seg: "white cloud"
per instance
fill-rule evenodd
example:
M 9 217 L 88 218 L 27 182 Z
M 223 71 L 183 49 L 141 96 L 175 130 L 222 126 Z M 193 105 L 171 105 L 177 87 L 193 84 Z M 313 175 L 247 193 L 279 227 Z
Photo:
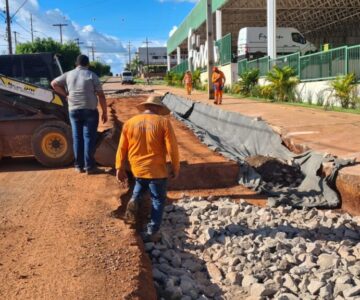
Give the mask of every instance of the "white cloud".
M 174 25 L 170 31 L 169 33 L 169 37 L 170 37 L 175 33 L 178 28 L 178 27 Z
M 69 24 L 63 28 L 63 38 L 64 42 L 73 41 L 78 38 L 82 42 L 81 49 L 84 54 L 88 54 L 88 47 L 93 45 L 95 49 L 95 57 L 103 62 L 107 62 L 111 65 L 113 73 L 119 73 L 123 68 L 127 60 L 127 50 L 119 38 L 98 32 L 94 26 L 89 24 L 85 25 L 81 25 L 72 20 L 60 10 L 56 8 L 45 12 L 41 11 L 38 0 L 29 0 L 23 8 L 19 10 L 12 24 L 12 31 L 19 31 L 18 42 L 24 42 L 31 41 L 31 36 L 29 23 L 31 13 L 33 17 L 34 36 L 42 38 L 50 37 L 59 42 L 60 37 L 59 28 L 51 25 L 58 23 L 64 23 Z M 14 12 L 23 2 L 23 0 L 13 0 L 11 3 L 11 12 Z M 0 52 L 7 53 L 6 41 L 0 43 Z M 136 49 L 134 48 L 131 53 L 135 53 Z M 2 34 L 0 38 L 4 37 Z

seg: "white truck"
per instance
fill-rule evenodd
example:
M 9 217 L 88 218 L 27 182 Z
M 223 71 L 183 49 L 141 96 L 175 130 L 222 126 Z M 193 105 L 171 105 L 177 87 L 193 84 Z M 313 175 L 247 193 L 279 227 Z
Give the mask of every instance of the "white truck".
M 240 29 L 238 39 L 238 58 L 241 59 L 245 58 L 254 59 L 265 56 L 267 53 L 267 27 L 246 27 Z M 281 27 L 276 29 L 276 47 L 278 55 L 284 55 L 299 52 L 303 55 L 316 52 L 317 48 L 313 44 L 306 40 L 302 34 L 297 29 L 289 27 Z

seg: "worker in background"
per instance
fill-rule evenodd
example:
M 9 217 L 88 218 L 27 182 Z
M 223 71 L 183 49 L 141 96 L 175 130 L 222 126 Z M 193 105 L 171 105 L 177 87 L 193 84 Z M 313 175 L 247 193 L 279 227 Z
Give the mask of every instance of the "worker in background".
M 224 73 L 221 71 L 216 67 L 213 68 L 212 82 L 214 86 L 215 99 L 214 104 L 218 105 L 222 104 L 223 91 L 226 80 Z
M 167 187 L 167 179 L 169 175 L 173 178 L 177 178 L 179 171 L 179 157 L 177 141 L 170 120 L 163 116 L 170 113 L 169 109 L 163 104 L 160 97 L 149 97 L 146 102 L 141 103 L 138 108 L 142 113 L 126 121 L 123 127 L 116 157 L 117 180 L 122 184 L 126 186 L 127 177 L 126 172 L 128 162 L 135 179 L 135 184 L 131 198 L 127 206 L 126 215 L 135 221 L 138 212 L 140 201 L 142 201 L 142 196 L 146 191 L 150 190 L 152 206 L 151 215 L 151 219 L 142 235 L 144 242 L 155 241 L 160 238 L 159 231 L 162 220 L 163 210 L 166 199 Z M 170 174 L 168 174 L 166 159 L 167 154 L 169 155 L 172 167 Z
M 89 65 L 89 58 L 84 55 L 78 55 L 76 62 L 76 68 L 54 79 L 50 84 L 56 92 L 64 97 L 68 99 L 69 114 L 72 130 L 73 142 L 75 161 L 75 171 L 81 173 L 86 172 L 88 175 L 102 172 L 96 166 L 94 156 L 96 148 L 97 131 L 99 120 L 99 113 L 97 107 L 99 99 L 102 112 L 101 118 L 103 123 L 107 122 L 107 113 L 106 100 L 102 88 L 101 83 L 97 75 L 88 69 Z
M 191 71 L 187 71 L 184 76 L 183 81 L 184 85 L 185 83 L 186 92 L 187 90 L 187 95 L 191 95 L 193 85 L 192 87 L 192 83 L 193 79 L 192 76 Z

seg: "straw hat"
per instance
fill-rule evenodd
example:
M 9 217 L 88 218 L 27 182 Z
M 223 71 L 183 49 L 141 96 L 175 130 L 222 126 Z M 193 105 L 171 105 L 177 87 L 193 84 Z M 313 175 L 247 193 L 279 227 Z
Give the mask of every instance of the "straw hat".
M 156 106 L 161 108 L 159 112 L 160 115 L 167 115 L 171 112 L 170 111 L 162 102 L 162 97 L 158 96 L 151 96 L 144 102 L 140 103 L 137 107 L 140 111 L 144 111 L 150 108 L 148 107 L 151 106 Z

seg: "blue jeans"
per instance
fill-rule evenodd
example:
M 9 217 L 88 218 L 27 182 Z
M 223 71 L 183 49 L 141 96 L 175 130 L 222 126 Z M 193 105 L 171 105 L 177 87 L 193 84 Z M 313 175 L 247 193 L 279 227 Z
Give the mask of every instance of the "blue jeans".
M 162 220 L 163 211 L 166 199 L 167 189 L 167 178 L 161 179 L 147 179 L 135 178 L 135 184 L 132 197 L 133 200 L 138 203 L 140 202 L 144 193 L 148 190 L 150 191 L 151 201 L 152 203 L 151 218 L 150 222 L 147 227 L 147 231 L 149 234 L 153 234 L 157 232 L 160 228 Z
M 94 156 L 96 148 L 97 134 L 97 129 L 99 121 L 99 114 L 97 110 L 83 109 L 75 110 L 69 112 L 70 120 L 72 129 L 73 143 L 75 162 L 75 167 L 88 170 L 92 169 L 96 166 Z

